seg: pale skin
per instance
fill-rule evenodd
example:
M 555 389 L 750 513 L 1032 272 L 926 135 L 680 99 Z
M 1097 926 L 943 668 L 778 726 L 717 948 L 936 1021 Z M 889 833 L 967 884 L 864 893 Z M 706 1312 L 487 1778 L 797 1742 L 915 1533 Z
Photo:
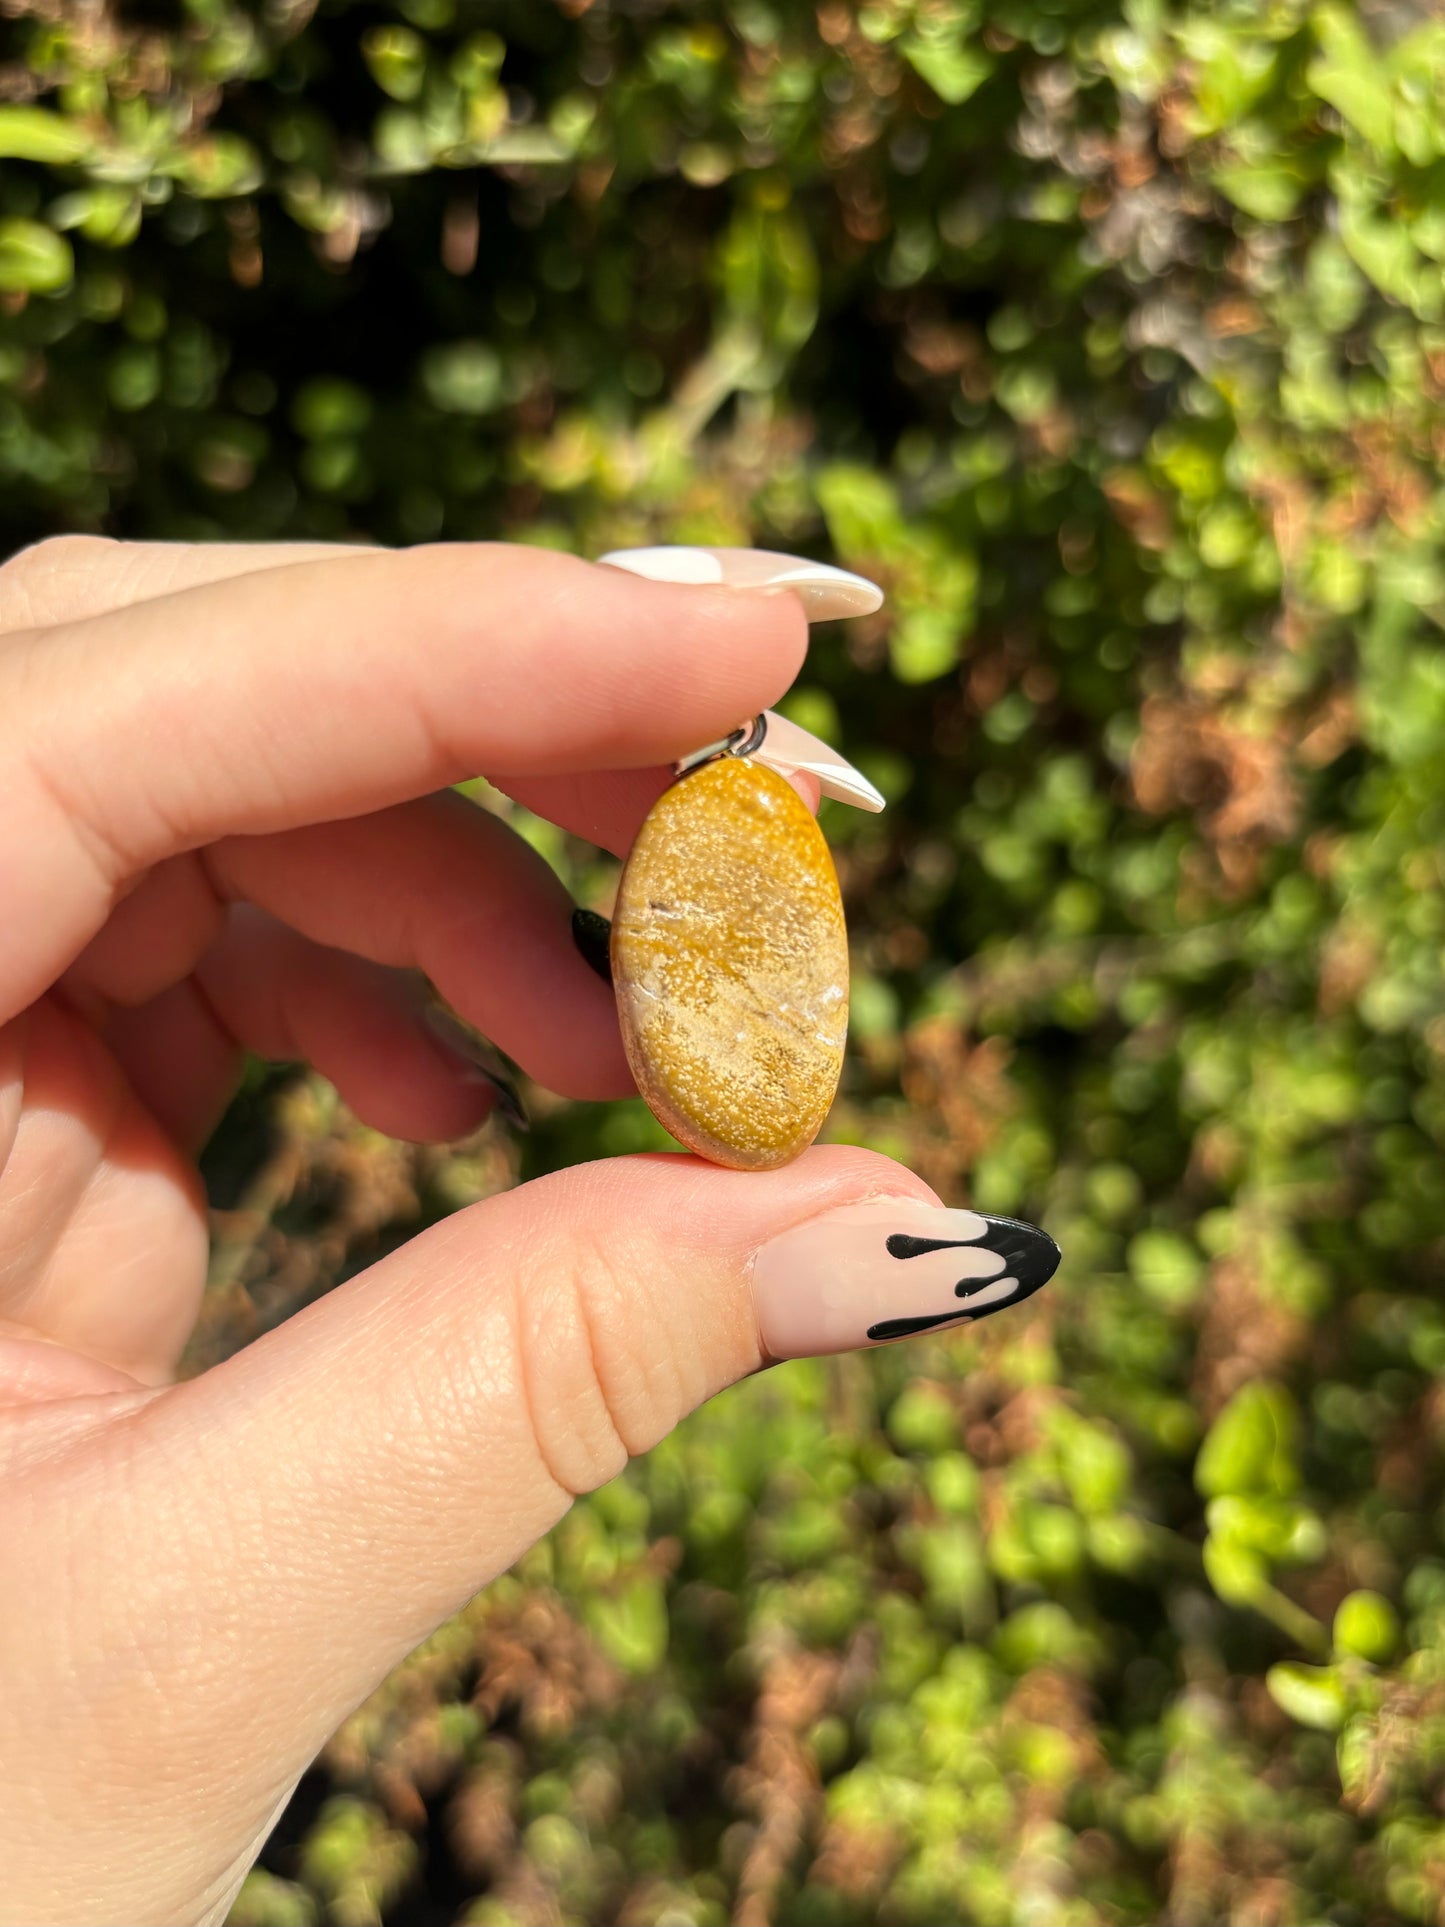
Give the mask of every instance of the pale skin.
M 802 665 L 807 627 L 796 597 L 652 582 L 542 552 L 481 544 L 403 552 L 122 545 L 70 537 L 27 552 L 0 570 L 0 1824 L 0 1918 L 15 1924 L 220 1921 L 292 1786 L 332 1731 L 405 1654 L 594 1489 L 711 1395 L 764 1364 L 747 1279 L 758 1247 L 823 1210 L 883 1197 L 935 1201 L 917 1178 L 869 1152 L 818 1148 L 778 1173 L 734 1174 L 686 1157 L 621 1159 L 552 1176 L 459 1213 L 199 1379 L 173 1383 L 205 1277 L 206 1218 L 192 1159 L 225 1106 L 244 1051 L 313 1062 L 364 1120 L 396 1136 L 446 1140 L 482 1123 L 492 1094 L 422 1023 L 415 972 L 546 1087 L 583 1100 L 630 1093 L 611 995 L 572 948 L 565 891 L 501 821 L 447 791 L 479 772 L 531 809 L 622 854 L 675 759 L 777 701 Z

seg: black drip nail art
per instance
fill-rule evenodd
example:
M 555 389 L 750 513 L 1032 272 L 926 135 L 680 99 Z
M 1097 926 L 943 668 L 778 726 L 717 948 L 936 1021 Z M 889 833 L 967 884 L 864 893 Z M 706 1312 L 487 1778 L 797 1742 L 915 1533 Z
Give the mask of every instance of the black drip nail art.
M 979 1242 L 982 1248 L 993 1251 L 1004 1260 L 1005 1273 L 1015 1280 L 1018 1288 L 1011 1299 L 981 1309 L 973 1315 L 982 1318 L 1001 1308 L 1006 1303 L 1018 1303 L 1034 1294 L 1053 1277 L 1061 1260 L 1060 1248 L 1048 1234 L 1027 1222 L 1008 1218 L 985 1217 L 989 1228 L 987 1236 Z M 960 1297 L 970 1296 L 984 1288 L 983 1281 L 962 1281 L 956 1288 Z
M 901 1233 L 891 1234 L 884 1243 L 889 1255 L 900 1262 L 948 1249 L 987 1250 L 1002 1260 L 1002 1270 L 992 1278 L 967 1277 L 957 1282 L 954 1293 L 964 1303 L 956 1310 L 885 1320 L 868 1328 L 868 1339 L 879 1342 L 906 1337 L 955 1323 L 974 1322 L 1019 1303 L 1033 1295 L 1054 1275 L 1062 1256 L 1052 1237 L 1033 1225 L 1015 1219 L 985 1216 L 986 1234 L 975 1240 L 928 1239 Z M 1001 1285 L 1012 1287 L 1006 1295 L 970 1309 L 967 1301 L 997 1291 Z
M 885 1241 L 888 1254 L 898 1259 L 906 1259 L 945 1249 L 963 1248 L 963 1240 L 928 1239 L 904 1234 L 893 1234 Z
M 530 1125 L 520 1096 L 515 1086 L 496 1062 L 497 1052 L 438 1001 L 425 1006 L 422 1015 L 428 1028 L 453 1057 L 461 1059 L 494 1093 L 493 1112 L 519 1132 L 529 1132 Z
M 883 1321 L 868 1328 L 867 1335 L 869 1339 L 878 1342 L 915 1335 L 946 1324 L 971 1322 L 974 1315 L 966 1312 L 949 1312 L 936 1315 L 896 1319 Z
M 611 926 L 609 920 L 596 912 L 585 908 L 578 908 L 572 914 L 571 925 L 574 944 L 585 962 L 604 982 L 611 983 L 610 942 Z
M 529 1132 L 530 1124 L 519 1093 L 509 1080 L 488 1066 L 483 1073 L 496 1092 L 495 1112 L 516 1130 L 523 1133 Z

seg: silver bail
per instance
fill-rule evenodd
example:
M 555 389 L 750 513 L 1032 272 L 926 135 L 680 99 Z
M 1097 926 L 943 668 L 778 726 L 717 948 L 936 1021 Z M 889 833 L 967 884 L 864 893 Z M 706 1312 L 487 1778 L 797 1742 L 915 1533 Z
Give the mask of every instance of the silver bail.
M 775 712 L 765 711 L 718 741 L 689 754 L 674 765 L 674 773 L 679 779 L 707 762 L 726 756 L 749 757 L 763 764 L 785 778 L 802 773 L 810 774 L 818 783 L 823 796 L 876 814 L 885 808 L 885 799 L 875 786 L 841 755 L 820 739 Z

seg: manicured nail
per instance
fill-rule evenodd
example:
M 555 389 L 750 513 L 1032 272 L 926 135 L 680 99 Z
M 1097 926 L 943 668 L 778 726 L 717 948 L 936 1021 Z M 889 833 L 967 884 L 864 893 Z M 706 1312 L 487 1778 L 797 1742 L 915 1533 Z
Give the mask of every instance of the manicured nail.
M 607 918 L 589 909 L 578 908 L 573 911 L 571 922 L 572 935 L 575 946 L 585 962 L 605 982 L 612 984 L 610 945 L 611 924 Z
M 844 1207 L 792 1228 L 762 1249 L 754 1263 L 754 1307 L 765 1349 L 775 1359 L 822 1355 L 854 1349 L 978 1320 L 1032 1295 L 1054 1275 L 1061 1255 L 1045 1232 L 1020 1221 L 902 1201 Z
M 764 712 L 766 731 L 762 745 L 756 758 L 785 776 L 807 771 L 816 778 L 823 795 L 876 814 L 885 808 L 885 798 L 865 776 L 822 740 L 772 711 Z
M 657 546 L 611 552 L 598 559 L 603 563 L 655 581 L 703 585 L 721 585 L 773 593 L 791 591 L 802 599 L 809 622 L 873 613 L 883 604 L 883 591 L 868 579 L 832 565 L 770 551 L 738 548 L 709 548 L 686 546 Z
M 448 1010 L 439 1004 L 428 1003 L 422 1016 L 433 1036 L 452 1060 L 460 1065 L 467 1077 L 490 1090 L 494 1099 L 493 1110 L 515 1129 L 524 1133 L 531 1129 L 519 1094 L 513 1083 L 496 1064 L 491 1049 Z

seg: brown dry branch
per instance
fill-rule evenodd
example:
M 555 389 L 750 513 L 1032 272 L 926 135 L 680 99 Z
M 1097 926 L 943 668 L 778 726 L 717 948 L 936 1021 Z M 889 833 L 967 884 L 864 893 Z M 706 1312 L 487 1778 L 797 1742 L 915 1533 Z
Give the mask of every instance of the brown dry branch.
M 182 1366 L 185 1376 L 207 1369 L 329 1289 L 373 1256 L 400 1229 L 419 1226 L 438 1211 L 506 1188 L 514 1179 L 514 1151 L 492 1126 L 460 1145 L 417 1147 L 386 1138 L 360 1123 L 320 1078 L 301 1078 L 276 1102 L 274 1145 L 249 1181 L 237 1207 L 212 1213 L 212 1262 L 202 1312 Z M 451 1193 L 428 1210 L 426 1201 L 442 1180 Z M 454 1195 L 464 1179 L 466 1196 Z
M 1219 1260 L 1211 1269 L 1209 1285 L 1202 1298 L 1205 1308 L 1198 1339 L 1192 1393 L 1202 1415 L 1209 1419 L 1251 1378 L 1275 1375 L 1299 1354 L 1309 1337 L 1309 1324 L 1261 1290 L 1252 1268 L 1241 1259 L 1231 1257 Z
M 523 1730 L 534 1735 L 556 1735 L 570 1730 L 583 1710 L 611 1707 L 621 1691 L 622 1677 L 556 1595 L 538 1589 L 515 1606 L 486 1615 L 478 1632 L 477 1649 L 483 1671 L 472 1701 L 490 1724 L 504 1707 L 515 1708 Z
M 781 1642 L 765 1664 L 745 1761 L 733 1778 L 739 1802 L 756 1816 L 756 1824 L 739 1879 L 735 1915 L 736 1927 L 772 1927 L 779 1890 L 799 1855 L 820 1807 L 821 1791 L 817 1767 L 805 1741 L 808 1733 L 828 1708 L 838 1683 L 841 1662 L 835 1655 L 801 1650 Z
M 1221 853 L 1228 845 L 1249 846 L 1284 840 L 1295 830 L 1300 798 L 1289 765 L 1289 749 L 1282 730 L 1261 734 L 1230 723 L 1220 715 L 1186 699 L 1156 696 L 1145 699 L 1141 709 L 1141 729 L 1132 762 L 1133 787 L 1138 806 L 1153 816 L 1178 811 L 1191 811 L 1203 832 Z

